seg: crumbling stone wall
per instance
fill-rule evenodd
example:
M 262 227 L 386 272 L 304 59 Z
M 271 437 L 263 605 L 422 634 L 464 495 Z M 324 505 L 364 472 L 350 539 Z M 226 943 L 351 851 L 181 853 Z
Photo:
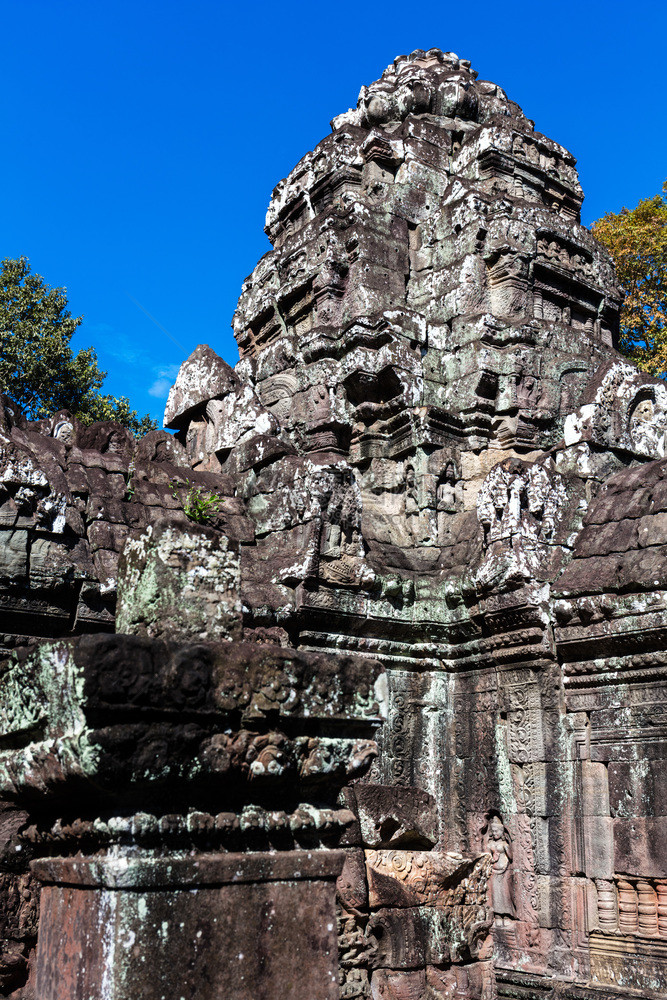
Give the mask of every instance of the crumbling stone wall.
M 244 514 L 242 502 L 235 500 L 232 481 L 192 470 L 176 438 L 163 431 L 153 431 L 137 442 L 128 430 L 110 421 L 83 427 L 66 411 L 45 420 L 27 422 L 14 402 L 5 397 L 0 430 L 0 656 L 32 640 L 114 630 L 118 560 L 129 536 L 182 511 L 190 489 L 213 490 L 218 500 L 211 518 L 213 527 L 223 530 L 231 545 L 252 535 L 252 523 Z
M 667 397 L 664 383 L 640 374 L 615 352 L 620 299 L 610 258 L 578 221 L 582 196 L 571 154 L 542 135 L 507 96 L 452 53 L 418 51 L 398 58 L 274 191 L 265 227 L 274 247 L 245 282 L 233 324 L 241 358 L 234 370 L 202 344 L 182 366 L 166 407 L 167 427 L 135 443 L 111 424 L 80 429 L 67 413 L 31 425 L 7 402 L 2 435 L 5 647 L 14 649 L 0 678 L 0 787 L 5 803 L 0 904 L 6 928 L 0 988 L 22 1000 L 146 997 L 251 998 L 598 998 L 663 995 L 667 988 L 667 850 L 665 830 L 667 491 L 663 494 Z M 193 483 L 220 497 L 219 512 L 207 527 L 188 521 L 186 496 Z

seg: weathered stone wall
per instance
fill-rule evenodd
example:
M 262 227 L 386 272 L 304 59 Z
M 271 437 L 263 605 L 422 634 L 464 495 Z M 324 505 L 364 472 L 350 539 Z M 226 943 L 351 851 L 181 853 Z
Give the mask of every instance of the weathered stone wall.
M 24 1000 L 145 997 L 419 1000 L 663 995 L 667 990 L 666 685 L 667 571 L 667 390 L 615 353 L 620 299 L 610 259 L 578 220 L 582 196 L 571 154 L 541 134 L 499 87 L 477 79 L 468 62 L 435 50 L 398 58 L 275 190 L 266 224 L 273 247 L 245 283 L 233 323 L 242 359 L 234 370 L 203 345 L 182 365 L 164 417 L 176 437 L 158 431 L 136 444 L 111 424 L 83 430 L 66 414 L 28 425 L 8 402 L 2 433 L 3 631 L 13 652 L 1 677 L 0 791 L 4 797 L 0 897 L 6 942 L 0 963 L 0 990 Z M 220 500 L 211 524 L 193 524 L 192 488 Z M 44 885 L 36 953 L 38 885 Z
M 218 500 L 212 519 L 213 526 L 224 531 L 233 547 L 241 536 L 247 539 L 254 531 L 230 480 L 193 471 L 173 434 L 155 430 L 137 442 L 126 429 L 109 421 L 82 428 L 70 414 L 62 411 L 47 421 L 25 421 L 17 405 L 5 398 L 0 419 L 0 655 L 36 639 L 114 630 L 118 560 L 129 536 L 182 511 L 191 489 L 213 490 Z

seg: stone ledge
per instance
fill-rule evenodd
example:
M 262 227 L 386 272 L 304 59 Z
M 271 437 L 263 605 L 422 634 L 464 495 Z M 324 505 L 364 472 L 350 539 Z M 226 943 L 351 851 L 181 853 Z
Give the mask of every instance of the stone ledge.
M 342 869 L 346 852 L 339 850 L 327 851 L 294 851 L 281 854 L 260 853 L 250 854 L 205 854 L 194 857 L 126 858 L 110 859 L 88 858 L 52 858 L 33 861 L 31 867 L 33 874 L 44 884 L 68 885 L 115 889 L 136 889 L 181 888 L 194 886 L 283 881 L 336 880 Z

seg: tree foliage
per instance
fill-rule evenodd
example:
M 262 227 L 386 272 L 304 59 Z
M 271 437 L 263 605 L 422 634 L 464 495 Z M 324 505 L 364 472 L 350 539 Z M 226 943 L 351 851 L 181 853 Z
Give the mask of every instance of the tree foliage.
M 0 390 L 13 398 L 31 419 L 37 419 L 62 409 L 70 410 L 84 425 L 99 420 L 114 420 L 128 427 L 136 434 L 143 434 L 157 426 L 147 415 L 140 419 L 126 397 L 117 398 L 100 392 L 107 373 L 99 369 L 95 350 L 91 346 L 74 354 L 70 346 L 70 339 L 81 323 L 83 317 L 73 317 L 68 308 L 66 288 L 50 288 L 40 275 L 32 273 L 28 259 L 23 256 L 17 259 L 5 258 L 0 265 Z
M 634 361 L 639 368 L 655 376 L 667 378 L 667 200 L 662 194 L 642 200 L 632 211 L 624 208 L 618 213 L 608 213 L 592 226 L 593 235 L 609 250 L 614 260 L 619 281 L 627 295 L 621 314 L 620 350 Z M 667 180 L 662 191 L 667 194 Z

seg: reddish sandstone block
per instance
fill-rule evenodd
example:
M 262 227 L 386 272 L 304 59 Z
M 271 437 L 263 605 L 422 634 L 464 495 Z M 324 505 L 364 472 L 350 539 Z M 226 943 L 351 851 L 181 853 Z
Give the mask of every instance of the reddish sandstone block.
M 665 877 L 667 873 L 667 824 L 663 817 L 641 817 L 632 819 L 613 819 L 613 846 L 614 870 L 628 874 L 649 877 Z

